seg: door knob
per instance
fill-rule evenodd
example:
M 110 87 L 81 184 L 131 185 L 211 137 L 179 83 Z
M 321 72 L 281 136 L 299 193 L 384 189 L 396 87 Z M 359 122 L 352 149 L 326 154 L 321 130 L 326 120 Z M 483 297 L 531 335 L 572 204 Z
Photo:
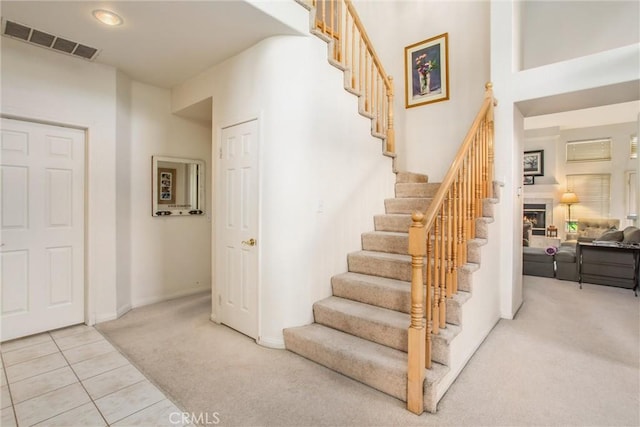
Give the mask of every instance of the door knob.
M 253 238 L 252 238 L 247 241 L 242 241 L 242 243 L 243 245 L 254 246 L 256 245 L 256 240 Z

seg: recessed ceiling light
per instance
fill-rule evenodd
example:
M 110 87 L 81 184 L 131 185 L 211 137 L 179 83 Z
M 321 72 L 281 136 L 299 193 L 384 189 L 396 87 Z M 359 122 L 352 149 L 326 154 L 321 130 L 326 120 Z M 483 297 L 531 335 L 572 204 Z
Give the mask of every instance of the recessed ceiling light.
M 103 23 L 110 26 L 116 26 L 122 24 L 123 21 L 122 18 L 115 13 L 107 10 L 101 9 L 97 9 L 92 12 L 93 16 L 98 20 Z

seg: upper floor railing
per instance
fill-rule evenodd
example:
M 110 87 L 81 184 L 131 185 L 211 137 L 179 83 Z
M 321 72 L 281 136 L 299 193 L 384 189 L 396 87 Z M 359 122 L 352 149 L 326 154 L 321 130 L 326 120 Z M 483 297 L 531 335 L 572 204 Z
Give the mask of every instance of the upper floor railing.
M 372 135 L 385 140 L 385 152 L 389 154 L 395 153 L 395 140 L 393 106 L 394 91 L 392 77 L 387 75 L 377 54 L 353 5 L 350 0 L 296 0 L 301 4 L 311 10 L 312 32 L 329 42 L 329 50 L 330 62 L 345 72 L 345 88 L 360 97 L 359 113 L 372 119 Z

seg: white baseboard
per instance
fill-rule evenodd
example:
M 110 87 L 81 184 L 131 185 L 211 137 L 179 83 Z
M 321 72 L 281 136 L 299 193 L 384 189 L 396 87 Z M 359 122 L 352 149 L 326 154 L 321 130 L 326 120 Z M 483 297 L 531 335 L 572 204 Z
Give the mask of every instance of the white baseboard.
M 211 290 L 210 285 L 193 288 L 189 288 L 174 292 L 166 294 L 153 296 L 140 299 L 132 302 L 132 308 L 135 308 L 152 304 L 165 301 L 190 295 Z
M 119 318 L 125 314 L 132 309 L 132 308 L 131 304 L 126 304 L 118 309 L 117 312 L 117 317 Z
M 285 349 L 285 345 L 283 337 L 281 338 L 280 338 L 279 338 L 257 337 L 259 338 L 255 341 L 260 345 L 268 348 L 279 349 Z
M 111 313 L 106 313 L 96 314 L 95 319 L 95 324 L 96 324 L 117 319 L 119 317 L 117 312 L 113 312 Z

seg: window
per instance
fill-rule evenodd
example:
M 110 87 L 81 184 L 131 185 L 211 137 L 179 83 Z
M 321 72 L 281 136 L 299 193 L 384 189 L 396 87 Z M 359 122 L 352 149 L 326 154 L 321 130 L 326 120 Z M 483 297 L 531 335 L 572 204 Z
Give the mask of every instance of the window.
M 567 162 L 601 161 L 611 160 L 611 138 L 603 138 L 599 139 L 578 141 L 570 141 L 566 143 L 566 156 Z
M 575 192 L 580 202 L 571 206 L 572 214 L 572 220 L 576 220 L 580 218 L 608 218 L 610 214 L 610 186 L 611 174 L 576 174 L 572 175 L 567 175 L 567 190 Z
M 637 218 L 637 175 L 636 171 L 625 171 L 625 193 L 626 213 L 627 219 Z

